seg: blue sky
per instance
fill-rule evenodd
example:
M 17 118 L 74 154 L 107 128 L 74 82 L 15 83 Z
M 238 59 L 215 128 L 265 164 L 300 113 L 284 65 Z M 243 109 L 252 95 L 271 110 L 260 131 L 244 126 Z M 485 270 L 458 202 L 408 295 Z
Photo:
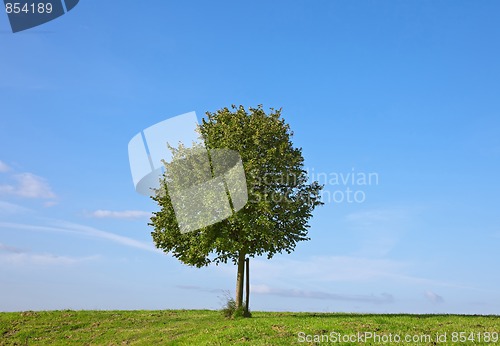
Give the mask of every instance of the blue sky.
M 282 108 L 294 132 L 294 143 L 302 148 L 310 174 L 329 177 L 325 189 L 330 195 L 311 221 L 310 241 L 299 244 L 293 254 L 253 260 L 251 264 L 252 310 L 500 314 L 500 196 L 500 63 L 500 4 L 495 1 L 255 1 L 246 3 L 189 1 L 177 2 L 155 1 L 147 3 L 82 1 L 74 10 L 50 23 L 12 35 L 6 15 L 0 17 L 0 310 L 220 308 L 224 289 L 234 294 L 236 271 L 232 265 L 195 269 L 155 250 L 147 221 L 156 204 L 134 191 L 127 154 L 128 141 L 138 132 L 162 120 L 194 110 L 199 115 L 233 104 Z M 370 184 L 336 183 L 329 178 L 372 173 L 378 178 Z M 358 202 L 338 201 L 348 189 L 358 193 Z

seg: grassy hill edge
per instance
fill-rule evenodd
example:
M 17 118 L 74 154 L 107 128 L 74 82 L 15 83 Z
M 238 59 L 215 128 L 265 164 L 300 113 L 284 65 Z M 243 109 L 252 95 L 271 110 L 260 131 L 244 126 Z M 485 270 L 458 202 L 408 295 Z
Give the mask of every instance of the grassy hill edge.
M 220 311 L 209 310 L 111 311 L 82 311 L 64 310 L 62 311 L 37 311 L 0 313 L 0 345 L 208 345 L 291 345 L 312 344 L 373 345 L 390 344 L 423 345 L 451 345 L 455 344 L 474 345 L 492 345 L 499 344 L 500 324 L 500 316 L 492 315 L 428 315 L 394 314 L 301 313 L 287 312 L 252 312 L 252 319 L 227 319 L 222 316 Z

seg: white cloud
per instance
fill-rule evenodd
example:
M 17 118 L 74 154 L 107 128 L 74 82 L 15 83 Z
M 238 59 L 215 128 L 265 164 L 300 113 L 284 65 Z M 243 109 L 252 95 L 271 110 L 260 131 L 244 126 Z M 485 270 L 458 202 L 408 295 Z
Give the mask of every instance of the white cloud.
M 22 173 L 13 175 L 13 178 L 17 181 L 17 185 L 7 185 L 9 184 L 0 185 L 0 193 L 13 195 L 25 198 L 29 198 L 52 199 L 56 197 L 55 193 L 54 193 L 49 185 L 45 179 L 31 173 Z
M 2 173 L 10 171 L 10 167 L 2 161 L 0 159 L 0 173 Z
M 91 217 L 100 218 L 105 218 L 128 219 L 135 219 L 140 218 L 151 217 L 152 213 L 150 212 L 135 210 L 118 211 L 102 210 L 97 210 L 89 214 Z
M 445 302 L 444 301 L 443 297 L 431 291 L 426 291 L 425 293 L 425 297 L 431 302 L 435 304 L 441 303 Z

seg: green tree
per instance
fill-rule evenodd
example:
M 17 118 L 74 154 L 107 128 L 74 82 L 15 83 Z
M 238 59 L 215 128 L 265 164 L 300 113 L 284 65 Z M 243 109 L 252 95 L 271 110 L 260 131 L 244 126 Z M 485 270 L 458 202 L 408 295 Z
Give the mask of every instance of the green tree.
M 308 183 L 308 177 L 303 164 L 304 160 L 300 148 L 295 148 L 291 140 L 293 134 L 289 126 L 281 116 L 281 110 L 271 109 L 267 115 L 261 105 L 247 110 L 242 106 L 237 107 L 233 105 L 230 109 L 224 108 L 213 113 L 208 112 L 198 129 L 209 151 L 221 148 L 234 150 L 240 154 L 245 172 L 248 192 L 248 202 L 242 209 L 223 221 L 191 232 L 181 233 L 169 194 L 168 183 L 180 178 L 173 177 L 171 172 L 177 172 L 177 176 L 185 177 L 189 170 L 196 181 L 199 177 L 199 167 L 189 165 L 176 166 L 175 162 L 180 162 L 187 157 L 190 151 L 199 149 L 187 149 L 183 146 L 177 149 L 171 149 L 173 159 L 170 164 L 165 163 L 166 169 L 160 188 L 152 198 L 160 206 L 159 211 L 153 213 L 150 224 L 154 229 L 152 236 L 156 246 L 186 264 L 199 267 L 231 261 L 237 265 L 236 308 L 242 307 L 245 260 L 247 256 L 251 257 L 266 255 L 269 260 L 277 253 L 292 253 L 298 241 L 308 241 L 308 222 L 315 207 L 322 204 L 320 197 L 321 186 L 316 182 Z

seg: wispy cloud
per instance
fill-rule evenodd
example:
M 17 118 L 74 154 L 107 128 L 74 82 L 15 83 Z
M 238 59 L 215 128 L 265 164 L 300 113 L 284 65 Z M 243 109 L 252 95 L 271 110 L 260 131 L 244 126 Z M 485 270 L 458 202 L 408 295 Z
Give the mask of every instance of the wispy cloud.
M 378 295 L 356 295 L 332 293 L 333 292 L 316 291 L 293 289 L 274 288 L 267 285 L 251 285 L 250 290 L 252 294 L 272 295 L 276 296 L 298 298 L 316 299 L 325 300 L 334 300 L 349 301 L 373 303 L 390 303 L 394 301 L 394 298 L 391 294 L 385 293 Z M 209 288 L 193 285 L 177 285 L 177 287 L 184 290 L 191 290 L 203 292 L 215 293 L 224 292 L 224 289 L 217 289 Z
M 52 190 L 47 181 L 43 178 L 38 176 L 31 173 L 22 173 L 11 176 L 17 182 L 14 185 L 10 184 L 6 184 L 0 185 L 0 194 L 14 195 L 25 198 L 36 199 L 52 199 L 57 198 L 55 194 Z
M 482 289 L 460 283 L 434 280 L 410 274 L 415 265 L 414 263 L 385 259 L 357 257 L 353 256 L 318 256 L 304 259 L 300 261 L 286 258 L 275 259 L 271 260 L 253 259 L 252 264 L 253 279 L 259 282 L 287 282 L 289 278 L 289 273 L 294 273 L 294 278 L 301 282 L 313 284 L 321 284 L 337 282 L 348 283 L 364 283 L 391 282 L 395 284 L 443 287 L 477 290 L 481 291 Z
M 32 265 L 71 265 L 84 262 L 96 260 L 100 257 L 99 256 L 79 257 L 81 258 L 75 257 L 61 256 L 50 254 L 42 254 L 20 253 L 8 253 L 4 254 L 0 252 L 0 263 L 11 265 L 25 265 L 23 264 Z
M 19 205 L 3 201 L 0 201 L 0 214 L 15 214 L 26 213 L 31 212 L 31 210 L 27 208 L 23 207 Z
M 200 286 L 190 285 L 176 285 L 176 287 L 185 290 L 191 290 L 205 292 L 214 293 L 223 292 L 225 291 L 221 289 L 205 288 Z
M 105 231 L 100 230 L 95 228 L 83 225 L 68 222 L 64 221 L 57 221 L 57 225 L 62 228 L 71 231 L 79 233 L 88 235 L 94 237 L 107 240 L 123 245 L 157 253 L 162 251 L 155 248 L 152 243 L 147 243 L 131 238 L 123 236 L 113 233 Z
M 22 249 L 10 246 L 0 243 L 0 252 L 16 253 L 20 253 L 25 252 Z
M 355 222 L 362 226 L 369 227 L 378 225 L 379 222 L 386 222 L 394 220 L 403 218 L 406 214 L 406 212 L 400 209 L 376 209 L 374 210 L 368 210 L 352 213 L 351 213 L 346 216 L 347 220 Z
M 258 280 L 267 280 L 279 278 L 286 278 L 289 272 L 293 272 L 295 277 L 300 277 L 300 280 L 320 282 L 367 282 L 378 279 L 383 279 L 387 277 L 404 273 L 404 269 L 410 265 L 407 263 L 384 259 L 378 259 L 347 256 L 316 256 L 299 261 L 297 260 L 281 258 L 275 260 L 269 261 L 258 259 L 252 261 L 252 265 L 255 270 L 254 277 Z
M 90 213 L 89 212 L 89 216 L 97 218 L 104 218 L 127 219 L 134 219 L 151 217 L 152 213 L 150 212 L 135 210 L 116 211 L 104 210 L 97 210 Z
M 54 232 L 79 235 L 102 239 L 126 246 L 148 251 L 157 253 L 161 253 L 161 251 L 157 249 L 152 245 L 141 241 L 109 232 L 100 230 L 92 227 L 77 224 L 59 220 L 55 220 L 52 225 L 44 225 L 44 226 L 25 224 L 16 223 L 0 222 L 0 228 L 14 229 L 18 229 L 37 232 L 41 231 L 44 232 Z
M 424 295 L 429 301 L 435 304 L 443 303 L 444 301 L 443 297 L 431 291 L 426 291 Z
M 10 167 L 2 161 L 0 159 L 0 173 L 4 173 L 10 171 Z
M 362 256 L 386 256 L 394 247 L 399 241 L 400 237 L 405 233 L 412 220 L 412 214 L 416 211 L 399 207 L 397 208 L 392 208 L 368 210 L 347 214 L 346 219 L 349 229 L 360 237 L 360 242 L 361 246 L 356 254 Z
M 379 304 L 383 303 L 385 304 L 394 302 L 394 298 L 391 294 L 385 293 L 378 295 L 357 295 L 343 294 L 320 291 L 315 291 L 291 289 L 287 289 L 273 288 L 266 285 L 252 285 L 250 289 L 252 293 L 297 298 L 304 298 L 326 300 L 333 300 L 344 301 L 361 302 Z
M 25 264 L 34 265 L 69 265 L 94 260 L 99 259 L 99 256 L 75 257 L 62 256 L 45 253 L 33 253 L 16 247 L 10 246 L 0 243 L 0 263 L 12 265 L 21 265 Z

